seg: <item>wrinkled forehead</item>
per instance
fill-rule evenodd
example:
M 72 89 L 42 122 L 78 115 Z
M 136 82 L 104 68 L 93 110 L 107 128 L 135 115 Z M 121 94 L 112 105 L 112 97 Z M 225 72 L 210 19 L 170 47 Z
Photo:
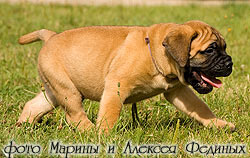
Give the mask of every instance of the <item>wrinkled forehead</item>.
M 196 27 L 194 28 L 198 35 L 197 36 L 192 42 L 191 45 L 190 58 L 191 58 L 196 55 L 197 52 L 202 51 L 203 51 L 208 48 L 210 44 L 216 42 L 219 47 L 224 48 L 225 42 L 224 38 L 223 37 L 218 31 L 211 27 L 207 25 L 202 26 Z

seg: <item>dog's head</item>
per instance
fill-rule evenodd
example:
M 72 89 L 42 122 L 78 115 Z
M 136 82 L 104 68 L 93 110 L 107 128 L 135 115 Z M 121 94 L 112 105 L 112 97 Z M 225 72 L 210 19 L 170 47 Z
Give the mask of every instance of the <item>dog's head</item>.
M 162 44 L 165 48 L 167 54 L 168 54 L 178 63 L 179 67 L 184 68 L 184 77 L 185 81 L 191 85 L 198 93 L 205 94 L 211 92 L 214 87 L 218 88 L 222 84 L 220 80 L 216 79 L 216 77 L 225 77 L 230 75 L 232 71 L 232 67 L 233 63 L 231 58 L 226 52 L 226 45 L 225 41 L 220 33 L 212 27 L 202 22 L 198 21 L 190 21 L 186 23 L 181 25 L 176 25 L 175 27 L 171 27 L 164 40 Z

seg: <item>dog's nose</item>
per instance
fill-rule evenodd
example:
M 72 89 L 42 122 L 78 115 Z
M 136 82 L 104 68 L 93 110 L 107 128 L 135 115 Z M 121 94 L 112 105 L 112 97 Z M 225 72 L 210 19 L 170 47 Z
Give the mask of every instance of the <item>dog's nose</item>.
M 225 64 L 226 68 L 230 68 L 234 65 L 233 64 L 231 56 L 227 55 L 226 57 L 226 61 Z
M 227 68 L 231 68 L 233 66 L 233 62 L 231 61 L 227 61 L 225 64 L 225 65 Z

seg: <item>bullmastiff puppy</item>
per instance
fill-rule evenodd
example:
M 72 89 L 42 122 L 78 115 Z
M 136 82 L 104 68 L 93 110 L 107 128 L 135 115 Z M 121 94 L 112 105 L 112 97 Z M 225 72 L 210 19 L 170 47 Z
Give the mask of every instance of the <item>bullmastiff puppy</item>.
M 224 39 L 220 33 L 212 27 L 200 21 L 190 21 L 183 24 L 168 23 L 156 24 L 148 27 L 134 26 L 95 26 L 79 28 L 58 33 L 44 29 L 33 32 L 23 36 L 19 40 L 19 44 L 25 44 L 40 40 L 45 41 L 38 58 L 38 71 L 45 89 L 45 93 L 40 92 L 36 97 L 26 103 L 19 119 L 18 124 L 27 121 L 31 123 L 40 120 L 42 116 L 60 105 L 65 110 L 67 122 L 76 126 L 81 130 L 85 130 L 94 126 L 87 116 L 82 105 L 83 99 L 88 99 L 101 102 L 96 125 L 100 130 L 100 132 L 108 132 L 118 120 L 121 110 L 124 104 L 134 103 L 157 95 L 163 93 L 166 99 L 178 109 L 199 122 L 205 126 L 210 127 L 214 126 L 218 128 L 229 126 L 232 131 L 236 128 L 233 124 L 217 118 L 203 101 L 197 97 L 193 91 L 189 88 L 190 84 L 198 93 L 205 94 L 211 92 L 214 87 L 218 88 L 223 83 L 215 77 L 225 77 L 230 75 L 232 71 L 232 59 L 226 52 L 226 44 Z

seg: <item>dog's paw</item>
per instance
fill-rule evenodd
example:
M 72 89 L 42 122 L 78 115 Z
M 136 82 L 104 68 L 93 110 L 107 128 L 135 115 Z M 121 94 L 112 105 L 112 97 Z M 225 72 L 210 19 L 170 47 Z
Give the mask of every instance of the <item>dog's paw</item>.
M 233 131 L 235 130 L 235 125 L 229 122 L 219 119 L 215 118 L 216 119 L 212 119 L 208 121 L 206 121 L 208 122 L 204 125 L 211 128 L 212 127 L 220 128 L 224 128 L 228 126 L 232 132 Z
M 18 121 L 19 122 L 16 122 L 15 126 L 17 127 L 21 127 L 23 123 Z
M 79 130 L 83 132 L 93 130 L 91 129 L 95 128 L 95 126 L 91 121 L 87 120 L 87 121 L 82 122 L 76 125 L 74 124 L 73 124 L 75 128 L 76 126 Z
M 19 120 L 15 123 L 15 126 L 20 127 L 24 124 L 26 123 L 30 124 L 35 123 L 32 119 L 26 118 L 28 119 L 22 118 L 20 116 Z

